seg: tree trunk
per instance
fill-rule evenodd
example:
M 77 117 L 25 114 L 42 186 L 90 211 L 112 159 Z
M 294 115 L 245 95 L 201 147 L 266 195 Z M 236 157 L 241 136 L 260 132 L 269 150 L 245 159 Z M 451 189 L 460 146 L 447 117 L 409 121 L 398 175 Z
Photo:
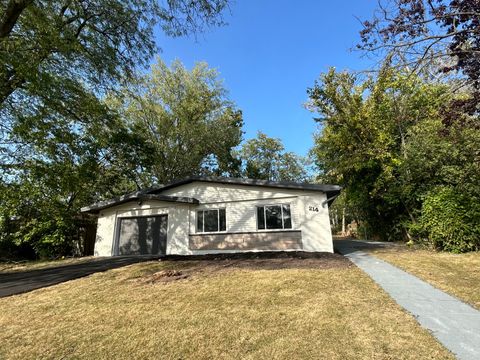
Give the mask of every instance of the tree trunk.
M 346 235 L 345 222 L 345 207 L 343 207 L 342 212 L 342 236 L 345 236 Z
M 8 36 L 12 30 L 16 23 L 19 17 L 25 8 L 33 2 L 33 0 L 10 0 L 7 6 L 4 14 L 0 22 L 0 38 L 4 38 Z

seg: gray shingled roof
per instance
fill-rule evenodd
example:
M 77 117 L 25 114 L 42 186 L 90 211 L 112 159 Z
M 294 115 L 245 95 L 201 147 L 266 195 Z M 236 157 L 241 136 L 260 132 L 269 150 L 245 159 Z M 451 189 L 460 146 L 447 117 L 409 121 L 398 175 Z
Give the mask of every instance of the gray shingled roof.
M 153 200 L 169 202 L 183 203 L 190 204 L 199 204 L 198 200 L 193 198 L 185 197 L 168 196 L 159 194 L 149 194 L 142 191 L 138 191 L 138 192 L 127 194 L 119 197 L 104 201 L 101 201 L 91 205 L 81 208 L 81 212 L 96 213 L 104 209 L 114 206 L 132 201 L 139 200 L 137 201 Z
M 131 201 L 137 200 L 141 201 L 146 200 L 153 200 L 192 204 L 198 204 L 199 200 L 192 198 L 161 195 L 161 193 L 166 190 L 194 182 L 201 182 L 227 184 L 249 186 L 256 186 L 273 188 L 292 189 L 323 192 L 327 194 L 329 206 L 333 201 L 334 197 L 340 193 L 341 187 L 337 185 L 323 184 L 317 184 L 290 182 L 278 182 L 254 179 L 236 178 L 210 177 L 203 177 L 197 176 L 175 181 L 171 183 L 142 190 L 109 200 L 99 202 L 82 208 L 81 212 L 97 213 L 101 210 L 117 205 Z
M 276 188 L 294 189 L 315 191 L 319 191 L 327 193 L 332 193 L 332 195 L 341 191 L 341 187 L 337 185 L 325 184 L 297 183 L 299 182 L 280 182 L 263 180 L 243 178 L 206 177 L 196 176 L 180 180 L 164 185 L 152 188 L 146 191 L 148 193 L 160 193 L 165 190 L 193 182 L 205 182 L 227 184 L 251 186 L 256 186 Z

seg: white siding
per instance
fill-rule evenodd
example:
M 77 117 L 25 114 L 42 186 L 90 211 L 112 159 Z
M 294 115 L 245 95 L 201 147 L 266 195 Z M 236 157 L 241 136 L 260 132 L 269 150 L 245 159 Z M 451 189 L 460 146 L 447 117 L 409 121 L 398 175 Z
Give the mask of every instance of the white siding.
M 318 192 L 313 192 L 299 197 L 297 202 L 299 211 L 300 211 L 299 217 L 302 221 L 299 225 L 302 231 L 302 238 L 303 246 L 305 251 L 312 251 L 333 252 L 333 244 L 329 216 L 328 205 L 322 206 L 323 202 L 327 199 L 326 194 Z M 318 212 L 314 211 L 318 208 Z M 313 208 L 313 212 L 310 208 Z
M 284 197 L 280 199 L 271 199 L 249 200 L 224 202 L 207 204 L 203 204 L 191 208 L 190 217 L 190 233 L 196 233 L 196 211 L 204 209 L 209 209 L 226 208 L 226 232 L 252 232 L 257 231 L 257 215 L 256 210 L 257 206 L 272 204 L 289 204 L 292 218 L 292 229 L 298 229 L 297 225 L 300 221 L 297 209 L 297 197 L 291 197 Z
M 157 201 L 149 201 L 142 204 L 141 205 L 134 201 L 110 208 L 103 211 L 99 214 L 95 247 L 95 256 L 109 256 L 113 255 L 113 248 L 117 219 L 121 217 L 142 216 L 168 214 L 167 243 L 167 254 L 183 254 L 188 253 L 188 236 L 188 220 L 189 206 L 185 204 L 179 204 Z
M 269 199 L 296 196 L 305 192 L 302 190 L 295 190 L 272 188 L 257 186 L 251 186 L 227 184 L 222 184 L 202 182 L 194 182 L 189 184 L 179 186 L 162 192 L 163 195 L 191 197 L 198 199 L 202 204 L 209 203 L 225 202 L 246 200 Z
M 304 251 L 320 251 L 333 252 L 333 246 L 327 206 L 323 207 L 322 202 L 327 199 L 325 193 L 300 190 L 281 189 L 251 186 L 241 186 L 230 184 L 223 184 L 195 182 L 161 192 L 165 195 L 192 197 L 200 200 L 200 205 L 192 205 L 154 201 L 149 201 L 140 205 L 134 201 L 104 210 L 99 214 L 95 255 L 100 256 L 108 256 L 112 255 L 116 221 L 119 216 L 137 216 L 159 214 L 168 214 L 167 254 L 178 254 L 182 255 L 206 253 L 203 251 L 191 251 L 188 247 L 188 235 L 196 232 L 196 211 L 200 209 L 225 208 L 227 225 L 226 232 L 231 233 L 257 231 L 256 210 L 257 205 L 278 204 L 289 204 L 292 217 L 292 230 L 301 230 L 303 247 Z M 310 212 L 309 206 L 319 210 Z
M 113 241 L 113 236 L 115 228 L 116 214 L 114 212 L 107 211 L 99 215 L 97 223 L 97 228 L 95 244 L 94 253 L 95 256 L 109 256 L 113 255 L 112 251 Z

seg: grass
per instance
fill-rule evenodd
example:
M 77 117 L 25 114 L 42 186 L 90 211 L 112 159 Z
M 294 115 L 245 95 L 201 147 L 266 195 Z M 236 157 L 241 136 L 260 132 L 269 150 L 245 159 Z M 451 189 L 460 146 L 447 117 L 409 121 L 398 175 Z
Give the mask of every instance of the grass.
M 384 248 L 370 251 L 376 256 L 428 282 L 438 288 L 458 298 L 480 310 L 480 252 L 460 254 L 445 253 L 422 249 L 413 249 L 403 245 L 396 245 L 398 246 Z
M 79 263 L 89 261 L 94 257 L 91 256 L 86 256 L 88 257 L 68 258 L 53 260 L 42 260 L 28 261 L 24 261 L 12 262 L 14 261 L 6 262 L 0 262 L 0 272 L 17 272 L 48 268 L 52 267 L 65 265 Z
M 137 264 L 19 295 L 0 299 L 0 358 L 5 359 L 205 359 L 356 359 L 453 359 L 454 357 L 423 329 L 360 270 L 346 262 L 318 268 L 311 259 L 303 266 L 300 260 L 290 262 L 288 266 L 275 265 L 274 269 L 265 266 L 267 259 L 258 267 L 253 260 L 249 262 L 162 261 Z

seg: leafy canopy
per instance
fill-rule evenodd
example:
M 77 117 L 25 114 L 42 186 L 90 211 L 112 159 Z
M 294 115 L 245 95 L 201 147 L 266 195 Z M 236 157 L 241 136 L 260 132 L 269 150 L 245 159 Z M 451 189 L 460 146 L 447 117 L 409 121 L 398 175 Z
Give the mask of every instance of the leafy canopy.
M 90 1 L 74 0 L 9 0 L 0 2 L 0 255 L 56 256 L 82 252 L 82 228 L 93 221 L 79 212 L 79 208 L 99 198 L 109 197 L 136 188 L 128 174 L 140 171 L 137 164 L 132 161 L 125 163 L 123 159 L 133 160 L 130 149 L 143 146 L 144 134 L 130 134 L 115 109 L 105 102 L 105 96 L 118 91 L 132 82 L 136 71 L 146 67 L 157 50 L 153 35 L 154 27 L 158 24 L 169 36 L 180 36 L 195 33 L 209 27 L 223 24 L 222 13 L 227 5 L 227 0 L 171 0 L 164 2 L 149 0 L 94 0 Z M 131 141 L 128 148 L 122 141 Z M 122 154 L 120 149 L 129 149 Z
M 448 104 L 445 116 L 448 123 L 456 121 L 456 116 L 451 114 L 452 108 L 464 113 L 473 114 L 478 113 L 478 104 L 480 100 L 480 2 L 476 0 L 395 0 L 393 1 L 379 1 L 377 10 L 371 19 L 363 22 L 364 27 L 360 33 L 361 40 L 357 47 L 383 60 L 387 57 L 391 58 L 398 68 L 408 69 L 413 72 L 426 73 L 433 78 L 441 78 L 446 74 L 450 80 L 455 80 L 454 88 L 473 89 L 468 96 Z
M 472 122 L 445 125 L 442 118 L 443 104 L 455 98 L 448 85 L 430 82 L 409 73 L 395 70 L 387 63 L 376 77 L 371 77 L 362 81 L 358 76 L 345 72 L 338 73 L 333 69 L 323 75 L 313 88 L 308 89 L 309 99 L 308 107 L 319 115 L 317 120 L 321 126 L 312 152 L 325 180 L 342 184 L 345 188 L 347 205 L 354 208 L 355 216 L 368 225 L 370 234 L 392 240 L 402 238 L 433 239 L 436 229 L 431 228 L 432 207 L 425 203 L 425 198 L 431 199 L 440 187 L 447 187 L 451 193 L 464 194 L 465 198 L 478 199 L 480 185 L 478 154 L 479 133 Z M 443 243 L 437 239 L 434 243 L 436 247 L 456 251 L 464 251 L 478 248 L 478 242 L 449 240 Z M 462 228 L 468 228 L 478 231 L 478 222 L 474 222 L 471 210 L 468 216 L 460 217 Z M 475 201 L 463 204 L 471 209 Z
M 261 132 L 258 132 L 257 137 L 246 141 L 242 146 L 240 152 L 240 156 L 244 164 L 244 175 L 248 178 L 261 179 L 275 181 L 298 181 L 296 182 L 308 181 L 309 177 L 307 168 L 308 164 L 307 160 L 291 152 L 286 152 L 283 144 L 280 139 L 272 138 Z
M 131 87 L 125 88 L 121 96 L 114 96 L 109 99 L 110 105 L 119 109 L 122 123 L 126 131 L 119 140 L 116 154 L 122 161 L 130 164 L 131 178 L 135 180 L 138 187 L 146 187 L 156 183 L 163 183 L 192 175 L 209 174 L 221 175 L 235 173 L 239 168 L 231 150 L 239 145 L 242 139 L 242 114 L 229 99 L 216 70 L 208 68 L 207 63 L 197 63 L 191 71 L 187 70 L 180 61 L 176 61 L 169 67 L 157 57 L 157 63 L 152 66 L 151 73 L 142 77 Z
M 153 34 L 154 26 L 159 23 L 167 34 L 177 36 L 199 31 L 208 26 L 222 24 L 221 15 L 227 4 L 226 0 L 205 0 L 200 1 L 174 0 L 163 3 L 152 0 L 94 0 L 90 1 L 72 0 L 53 1 L 47 0 L 11 0 L 0 3 L 0 166 L 7 167 L 19 162 L 15 160 L 25 143 L 32 144 L 31 136 L 24 140 L 25 133 L 31 129 L 42 138 L 45 134 L 55 137 L 57 132 L 75 134 L 94 123 L 108 125 L 109 116 L 108 110 L 101 102 L 106 92 L 116 88 L 120 82 L 128 81 L 136 69 L 146 67 L 156 50 Z

